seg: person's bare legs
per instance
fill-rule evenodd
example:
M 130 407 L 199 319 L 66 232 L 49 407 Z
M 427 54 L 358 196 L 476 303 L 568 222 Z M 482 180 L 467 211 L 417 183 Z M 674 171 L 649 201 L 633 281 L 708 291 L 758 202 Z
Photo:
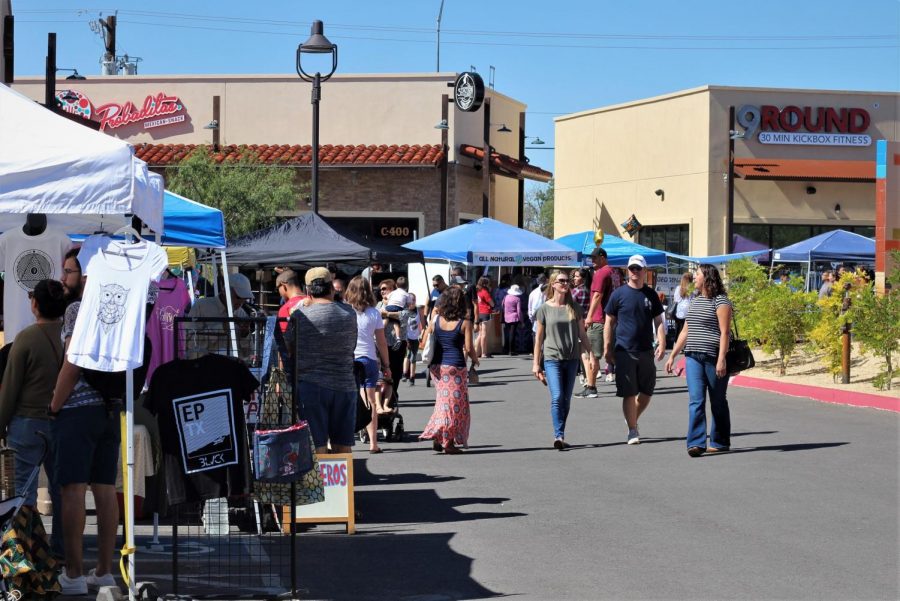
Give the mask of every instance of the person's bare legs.
M 637 396 L 623 397 L 622 407 L 625 420 L 630 431 L 631 430 L 636 429 L 637 419 Z
M 92 484 L 91 489 L 95 500 L 98 529 L 98 555 L 96 571 L 98 577 L 112 572 L 112 560 L 115 548 L 119 517 L 119 509 L 114 485 Z
M 64 485 L 61 490 L 63 532 L 66 561 L 66 575 L 70 578 L 76 578 L 83 575 L 83 536 L 86 518 L 85 497 L 87 485 L 83 482 Z
M 632 396 L 623 398 L 623 412 L 627 425 L 629 429 L 636 429 L 640 415 L 645 411 L 649 404 L 652 396 L 641 393 L 636 396 Z
M 377 431 L 378 407 L 376 389 L 370 388 L 363 391 L 366 396 L 366 399 L 371 409 L 371 422 L 365 427 L 369 437 L 369 448 L 370 452 L 380 450 L 377 441 Z
M 338 445 L 332 444 L 332 448 L 331 453 L 334 454 L 351 453 L 352 451 L 350 446 L 342 445 Z M 322 451 L 323 454 L 327 452 L 327 448 L 326 451 Z M 317 453 L 319 452 L 317 448 Z

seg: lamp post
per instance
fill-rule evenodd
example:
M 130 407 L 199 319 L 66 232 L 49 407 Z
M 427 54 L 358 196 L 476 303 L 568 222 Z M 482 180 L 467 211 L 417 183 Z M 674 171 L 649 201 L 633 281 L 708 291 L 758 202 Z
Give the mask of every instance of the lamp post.
M 319 142 L 318 138 L 319 130 L 319 103 L 321 96 L 321 81 L 327 81 L 334 73 L 337 66 L 337 46 L 329 41 L 323 34 L 323 21 L 315 20 L 311 27 L 311 34 L 307 41 L 298 46 L 296 57 L 296 70 L 301 79 L 312 83 L 311 103 L 313 108 L 312 113 L 313 118 L 312 131 L 312 164 L 311 187 L 311 206 L 313 214 L 318 214 L 318 192 Z M 331 54 L 332 58 L 331 70 L 325 75 L 317 71 L 312 76 L 303 69 L 301 62 L 302 54 Z

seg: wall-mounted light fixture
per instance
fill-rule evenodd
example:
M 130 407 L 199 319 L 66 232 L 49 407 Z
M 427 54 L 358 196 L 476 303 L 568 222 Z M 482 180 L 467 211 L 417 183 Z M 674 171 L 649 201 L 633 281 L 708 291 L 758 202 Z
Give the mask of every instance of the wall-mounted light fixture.
M 449 130 L 449 127 L 447 119 L 443 119 L 437 123 L 434 127 L 435 129 L 444 130 Z
M 204 129 L 215 130 L 219 129 L 219 124 L 217 120 L 213 119 L 207 125 L 203 126 Z
M 836 215 L 836 216 L 840 217 L 841 213 L 841 206 L 840 204 L 836 204 L 834 207 L 834 212 Z
M 507 127 L 505 123 L 490 123 L 491 126 L 499 126 L 497 130 L 496 131 L 500 133 L 509 133 L 513 130 Z
M 813 186 L 807 186 L 806 189 L 806 193 L 809 195 L 813 195 L 817 193 L 817 189 Z
M 665 193 L 663 189 L 658 189 L 654 191 L 655 195 L 659 196 L 661 201 L 665 201 Z

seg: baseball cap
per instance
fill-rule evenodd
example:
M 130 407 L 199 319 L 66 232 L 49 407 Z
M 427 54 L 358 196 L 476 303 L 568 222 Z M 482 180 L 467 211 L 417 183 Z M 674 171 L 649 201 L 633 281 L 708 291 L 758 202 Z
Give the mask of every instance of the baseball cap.
M 600 256 L 606 257 L 608 256 L 606 250 L 599 246 L 596 246 L 590 255 L 593 258 Z
M 467 285 L 468 282 L 461 276 L 454 276 L 452 277 L 451 278 L 451 284 L 460 285 Z
M 639 266 L 646 269 L 647 265 L 643 256 L 637 254 L 631 256 L 628 261 L 627 266 L 630 267 L 634 265 Z
M 326 267 L 314 267 L 306 272 L 305 278 L 305 282 L 308 286 L 316 280 L 321 280 L 326 283 L 332 281 L 332 274 Z
M 244 275 L 240 273 L 228 274 L 229 280 L 229 285 L 234 294 L 243 299 L 253 299 L 253 293 L 249 279 Z

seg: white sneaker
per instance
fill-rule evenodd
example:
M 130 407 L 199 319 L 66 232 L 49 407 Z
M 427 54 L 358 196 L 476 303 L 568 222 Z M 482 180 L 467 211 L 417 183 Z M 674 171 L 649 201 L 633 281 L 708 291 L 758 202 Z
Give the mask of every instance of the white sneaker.
M 627 441 L 627 445 L 635 445 L 640 444 L 640 440 L 639 433 L 637 429 L 629 429 Z
M 117 586 L 114 576 L 110 573 L 100 576 L 96 576 L 96 569 L 91 569 L 85 578 L 87 586 L 94 589 L 98 589 L 104 586 Z
M 607 375 L 606 373 L 605 380 L 607 382 L 613 382 L 614 380 L 614 374 L 612 373 L 608 373 Z
M 87 582 L 85 577 L 81 576 L 74 578 L 69 578 L 64 567 L 58 578 L 58 581 L 61 588 L 61 595 L 66 596 L 83 596 L 88 594 Z

